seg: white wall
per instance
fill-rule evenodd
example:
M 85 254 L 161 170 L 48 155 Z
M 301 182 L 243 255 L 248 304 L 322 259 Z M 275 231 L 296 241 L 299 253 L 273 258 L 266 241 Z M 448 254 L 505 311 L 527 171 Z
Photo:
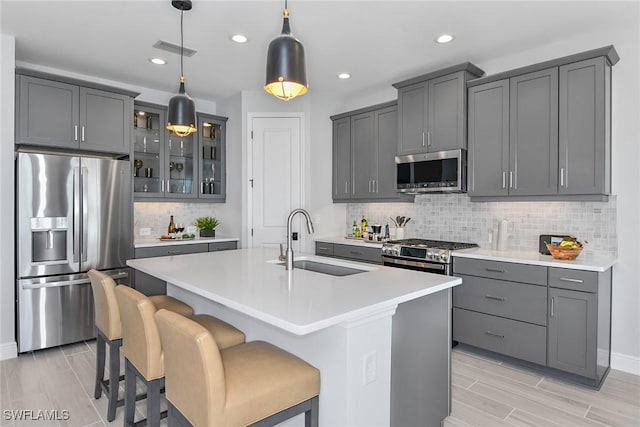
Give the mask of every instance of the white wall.
M 14 224 L 14 113 L 15 107 L 14 103 L 15 81 L 14 71 L 15 65 L 15 38 L 0 34 L 0 189 L 0 224 Z M 14 232 L 7 227 L 0 243 L 0 360 L 16 357 L 17 351 L 14 334 L 15 326 L 15 287 Z
M 638 167 L 640 160 L 640 86 L 637 74 L 640 66 L 640 3 L 628 2 L 628 13 L 619 16 L 619 21 L 610 23 L 606 31 L 584 33 L 533 49 L 521 51 L 509 57 L 499 57 L 474 62 L 488 75 L 613 44 L 622 59 L 613 69 L 612 110 L 612 191 L 617 196 L 618 264 L 614 267 L 612 313 L 612 367 L 640 375 L 640 300 L 640 287 L 638 281 L 640 274 L 640 171 Z M 358 97 L 351 97 L 342 103 L 346 111 L 388 100 L 390 88 L 376 88 Z

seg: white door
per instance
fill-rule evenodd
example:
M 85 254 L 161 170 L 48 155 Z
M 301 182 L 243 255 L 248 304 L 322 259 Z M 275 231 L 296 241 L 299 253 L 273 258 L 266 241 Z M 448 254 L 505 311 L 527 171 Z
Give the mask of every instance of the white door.
M 249 175 L 252 185 L 250 196 L 251 211 L 249 240 L 252 247 L 278 247 L 280 243 L 286 244 L 286 225 L 288 214 L 294 209 L 302 206 L 302 180 L 301 117 L 256 117 L 250 120 L 251 127 L 250 132 L 251 139 L 250 144 L 251 162 Z M 300 237 L 307 231 L 300 228 L 300 218 L 295 218 L 292 231 L 297 231 Z M 300 251 L 300 240 L 293 244 L 294 251 Z

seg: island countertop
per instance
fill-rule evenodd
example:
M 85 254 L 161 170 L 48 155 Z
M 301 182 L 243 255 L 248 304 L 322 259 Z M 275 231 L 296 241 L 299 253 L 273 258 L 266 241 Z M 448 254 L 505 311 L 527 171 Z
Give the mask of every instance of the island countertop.
M 365 270 L 361 273 L 340 277 L 298 269 L 286 271 L 283 265 L 276 264 L 279 251 L 273 249 L 252 248 L 239 250 L 127 260 L 129 266 L 198 295 L 295 334 L 303 335 L 346 322 L 356 321 L 379 312 L 395 308 L 398 304 L 462 284 L 460 278 L 401 269 L 326 258 L 303 254 L 296 255 L 295 259 L 302 258 L 313 261 Z

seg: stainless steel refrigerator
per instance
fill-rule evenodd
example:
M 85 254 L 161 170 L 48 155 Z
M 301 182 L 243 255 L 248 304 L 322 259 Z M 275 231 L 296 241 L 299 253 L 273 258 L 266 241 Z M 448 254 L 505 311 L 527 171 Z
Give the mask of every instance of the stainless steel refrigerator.
M 17 320 L 19 353 L 84 340 L 95 336 L 92 290 L 86 272 L 93 268 L 105 271 L 118 281 L 128 278 L 129 270 L 126 266 L 126 260 L 133 257 L 132 220 L 133 215 L 131 169 L 129 161 L 99 158 L 23 152 L 18 152 L 17 158 L 16 220 L 17 230 Z

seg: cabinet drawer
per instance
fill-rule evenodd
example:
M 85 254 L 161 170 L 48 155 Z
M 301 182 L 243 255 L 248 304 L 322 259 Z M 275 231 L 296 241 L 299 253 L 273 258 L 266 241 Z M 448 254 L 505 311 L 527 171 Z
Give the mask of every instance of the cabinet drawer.
M 237 241 L 231 241 L 227 242 L 219 242 L 209 243 L 208 246 L 208 251 L 211 252 L 218 251 L 233 250 L 237 249 Z
M 315 251 L 316 255 L 333 256 L 334 254 L 334 244 L 332 243 L 320 242 L 316 242 L 315 245 Z
M 380 264 L 382 263 L 382 252 L 381 248 L 373 248 L 357 246 L 337 244 L 334 244 L 334 256 L 344 258 Z
M 454 257 L 454 262 L 453 267 L 454 271 L 454 275 L 462 274 L 512 281 L 541 285 L 547 286 L 547 267 L 541 266 L 475 259 Z
M 547 313 L 547 289 L 541 286 L 463 275 L 459 275 L 463 280 L 463 284 L 453 288 L 453 305 L 457 307 L 541 325 L 546 325 Z
M 597 292 L 597 284 L 598 276 L 597 272 L 551 267 L 549 270 L 549 287 L 573 290 L 593 293 Z
M 485 314 L 454 308 L 453 313 L 453 339 L 459 342 L 467 344 L 542 365 L 546 365 L 546 331 L 545 327 Z
M 135 250 L 135 258 L 141 258 L 156 257 L 172 255 L 177 255 L 193 253 L 208 252 L 208 243 L 203 243 L 201 244 L 170 245 L 165 246 L 146 248 L 140 248 Z

